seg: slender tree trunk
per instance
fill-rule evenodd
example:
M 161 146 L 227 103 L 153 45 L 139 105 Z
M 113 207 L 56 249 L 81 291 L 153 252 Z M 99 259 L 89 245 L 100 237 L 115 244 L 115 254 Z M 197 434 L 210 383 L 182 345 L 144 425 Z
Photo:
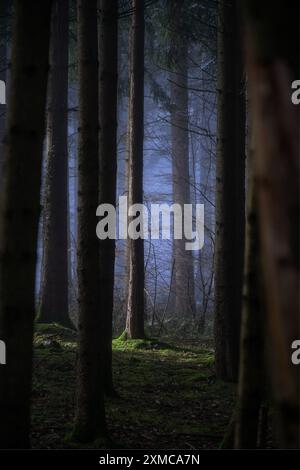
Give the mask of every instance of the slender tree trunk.
M 265 370 L 264 363 L 263 338 L 263 314 L 261 294 L 261 278 L 260 255 L 258 234 L 257 203 L 252 166 L 253 155 L 250 154 L 256 149 L 251 149 L 248 161 L 249 180 L 248 189 L 248 204 L 246 232 L 245 265 L 242 318 L 241 327 L 241 346 L 239 376 L 238 399 L 236 418 L 235 441 L 235 448 L 245 449 L 246 448 L 256 448 L 257 444 L 259 423 L 259 416 L 263 395 Z
M 144 0 L 133 0 L 132 3 L 133 12 L 132 17 L 130 78 L 130 101 L 129 105 L 130 127 L 130 131 L 129 180 L 129 206 L 138 203 L 143 204 L 143 152 L 144 120 L 144 12 Z M 126 333 L 128 338 L 136 339 L 144 337 L 144 243 L 142 237 L 135 240 L 129 240 L 130 250 L 130 262 L 128 295 L 126 328 Z
M 179 1 L 169 2 L 169 11 L 171 28 L 170 49 L 170 55 L 173 66 L 170 75 L 171 115 L 171 147 L 172 169 L 173 195 L 173 202 L 180 205 L 183 212 L 184 204 L 191 203 L 190 184 L 189 159 L 189 113 L 188 90 L 188 42 L 182 28 L 182 19 L 185 7 L 184 2 Z M 173 252 L 172 256 L 174 264 L 174 274 L 171 291 L 172 291 L 171 304 L 176 316 L 180 318 L 186 317 L 190 322 L 191 316 L 195 316 L 194 267 L 194 262 L 192 252 L 185 250 L 185 242 L 183 224 L 182 225 L 182 239 L 174 239 L 172 248 Z
M 35 312 L 34 296 L 38 223 L 40 208 L 40 190 L 45 111 L 48 65 L 51 0 L 25 2 L 17 0 L 14 3 L 14 13 L 11 86 L 10 103 L 5 144 L 4 173 L 4 183 L 1 188 L 0 205 L 0 338 L 6 342 L 7 352 L 7 364 L 0 367 L 0 444 L 2 448 L 25 448 L 29 446 L 29 434 L 33 328 Z
M 78 163 L 78 240 L 77 263 L 78 283 L 79 337 L 77 406 L 74 431 L 74 437 L 80 441 L 91 441 L 105 432 L 104 392 L 103 387 L 103 314 L 101 310 L 99 284 L 100 286 L 99 245 L 95 232 L 96 222 L 96 210 L 98 203 L 98 187 L 99 175 L 98 152 L 98 52 L 97 43 L 97 0 L 78 0 L 78 37 L 79 59 L 79 120 Z
M 256 190 L 258 199 L 259 229 L 263 275 L 267 308 L 267 332 L 272 390 L 278 416 L 280 439 L 280 446 L 284 448 L 296 448 L 300 446 L 299 411 L 299 368 L 291 363 L 291 346 L 293 341 L 300 338 L 299 307 L 299 218 L 300 211 L 299 192 L 299 108 L 291 103 L 291 82 L 299 78 L 299 1 L 289 2 L 288 9 L 282 0 L 277 0 L 272 3 L 272 12 L 267 8 L 267 4 L 255 0 L 246 2 L 248 31 L 247 36 L 248 60 L 248 71 L 254 123 L 257 137 L 257 150 L 255 154 Z
M 215 258 L 215 316 L 214 323 L 216 374 L 222 380 L 237 381 L 238 373 L 240 338 L 239 340 L 242 291 L 244 242 L 245 206 L 245 105 L 243 89 L 243 73 L 241 47 L 241 38 L 239 32 L 240 15 L 237 0 L 230 2 L 226 0 L 220 0 L 219 5 L 218 64 L 218 112 L 217 135 L 216 203 Z
M 99 141 L 100 169 L 99 194 L 99 204 L 108 203 L 116 206 L 117 151 L 117 88 L 118 56 L 117 52 L 118 44 L 118 0 L 100 0 L 99 48 L 100 67 L 99 74 L 100 78 L 99 85 L 99 122 L 100 126 Z M 114 283 L 115 245 L 115 239 L 100 240 L 100 281 L 101 303 L 101 313 L 104 318 L 104 346 L 105 350 L 104 379 L 105 390 L 107 394 L 114 394 L 112 371 L 112 326 Z
M 54 0 L 52 20 L 50 54 L 50 69 L 48 95 L 47 138 L 48 151 L 46 165 L 44 209 L 44 246 L 40 312 L 39 321 L 44 322 L 57 322 L 65 326 L 72 327 L 68 312 L 68 56 L 69 0 Z
M 188 46 L 184 40 L 180 45 L 177 38 L 176 44 L 175 59 L 176 63 L 180 65 L 175 72 L 171 74 L 171 99 L 172 105 L 171 120 L 172 164 L 173 186 L 173 202 L 180 205 L 183 211 L 184 204 L 189 204 L 191 199 L 190 192 L 189 165 L 189 135 L 188 130 L 189 126 L 188 113 L 188 82 L 187 80 L 188 68 L 187 60 L 188 56 Z M 193 256 L 191 251 L 185 251 L 185 245 L 186 241 L 183 235 L 182 239 L 173 239 L 173 254 L 175 262 L 174 285 L 175 303 L 174 307 L 176 315 L 180 317 L 188 315 L 195 315 L 194 280 L 194 275 Z

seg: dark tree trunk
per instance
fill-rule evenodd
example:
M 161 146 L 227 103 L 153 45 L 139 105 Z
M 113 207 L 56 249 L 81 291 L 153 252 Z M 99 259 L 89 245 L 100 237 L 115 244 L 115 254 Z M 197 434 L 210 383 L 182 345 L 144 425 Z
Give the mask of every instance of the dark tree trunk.
M 237 380 L 238 374 L 240 335 L 240 323 L 242 292 L 245 219 L 245 104 L 243 89 L 243 73 L 241 47 L 241 39 L 239 31 L 240 18 L 237 0 L 230 2 L 226 0 L 220 0 L 219 5 L 218 64 L 218 110 L 217 143 L 216 194 L 215 267 L 215 316 L 214 323 L 216 371 L 218 378 L 231 381 Z
M 263 397 L 265 369 L 264 364 L 263 335 L 263 313 L 261 293 L 261 275 L 257 212 L 257 199 L 254 185 L 253 164 L 253 154 L 256 148 L 252 148 L 248 160 L 249 181 L 248 186 L 248 203 L 246 232 L 245 265 L 241 330 L 241 345 L 239 375 L 238 398 L 236 415 L 235 448 L 243 449 L 248 448 L 256 448 L 258 440 L 259 420 L 259 415 Z M 252 144 L 255 145 L 255 139 Z
M 78 0 L 78 37 L 79 59 L 79 121 L 78 176 L 78 244 L 77 261 L 79 325 L 78 380 L 77 405 L 74 432 L 74 437 L 80 441 L 92 441 L 97 437 L 105 432 L 105 422 L 103 376 L 103 312 L 101 311 L 99 286 L 100 282 L 99 259 L 99 246 L 95 231 L 96 223 L 96 210 L 98 203 L 99 166 L 98 161 L 98 76 L 97 31 L 97 0 Z
M 100 0 L 99 48 L 99 118 L 100 129 L 99 138 L 100 173 L 99 188 L 99 204 L 108 203 L 116 206 L 117 149 L 117 90 L 118 56 L 117 52 L 118 42 L 118 0 Z M 100 276 L 101 310 L 104 322 L 104 346 L 105 350 L 104 383 L 106 393 L 110 395 L 114 393 L 112 373 L 112 325 L 114 282 L 115 244 L 115 239 L 100 240 Z
M 16 0 L 14 4 L 14 15 L 10 104 L 5 142 L 4 179 L 0 200 L 0 338 L 6 342 L 7 350 L 7 364 L 0 367 L 0 444 L 2 448 L 25 448 L 29 446 L 29 434 L 33 328 L 35 312 L 34 296 L 38 223 L 40 208 L 40 190 L 47 80 L 49 49 L 49 38 L 51 1 L 34 0 L 27 2 Z
M 42 278 L 39 322 L 57 322 L 68 327 L 72 326 L 68 312 L 68 68 L 69 0 L 54 0 L 53 7 L 50 52 L 50 69 L 48 95 L 47 138 L 47 152 L 45 186 L 43 229 L 44 237 L 43 269 Z
M 291 346 L 293 341 L 300 338 L 299 305 L 299 216 L 300 212 L 299 193 L 299 108 L 291 103 L 291 82 L 299 78 L 299 1 L 291 1 L 288 6 L 281 0 L 272 1 L 272 10 L 268 9 L 269 4 L 253 0 L 245 2 L 247 7 L 247 23 L 248 71 L 254 123 L 256 134 L 255 168 L 256 176 L 256 190 L 258 201 L 259 230 L 263 276 L 267 309 L 267 332 L 269 355 L 268 369 L 270 370 L 273 396 L 278 416 L 280 439 L 280 446 L 284 448 L 298 448 L 300 444 L 299 413 L 299 399 L 300 393 L 299 368 L 291 362 Z
M 138 203 L 143 204 L 143 152 L 144 120 L 144 0 L 133 0 L 132 4 L 133 12 L 132 17 L 130 79 L 130 99 L 129 106 L 130 128 L 129 139 L 130 137 L 129 154 L 129 205 Z M 126 327 L 126 333 L 128 338 L 136 339 L 144 337 L 144 243 L 142 238 L 135 240 L 129 240 L 130 252 L 130 259 L 128 297 Z

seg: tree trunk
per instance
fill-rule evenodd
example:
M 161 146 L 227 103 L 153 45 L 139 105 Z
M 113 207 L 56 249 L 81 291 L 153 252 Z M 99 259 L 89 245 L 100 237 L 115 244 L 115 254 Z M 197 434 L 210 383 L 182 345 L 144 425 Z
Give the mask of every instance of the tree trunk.
M 52 20 L 50 54 L 50 69 L 48 93 L 47 139 L 48 151 L 46 165 L 44 209 L 44 245 L 40 313 L 39 322 L 57 322 L 68 327 L 72 326 L 68 312 L 68 56 L 69 0 L 54 0 Z
M 130 140 L 129 169 L 129 205 L 138 204 L 143 204 L 143 157 L 144 115 L 144 4 L 144 0 L 133 0 L 132 5 L 133 10 L 132 19 L 131 44 L 130 85 L 130 101 L 129 105 L 130 127 L 130 131 L 129 136 Z M 135 240 L 129 239 L 130 251 L 130 262 L 128 296 L 126 327 L 125 331 L 128 338 L 135 339 L 144 338 L 144 243 L 142 237 Z
M 171 75 L 171 100 L 172 104 L 171 121 L 171 138 L 172 146 L 171 150 L 172 158 L 173 196 L 173 202 L 180 205 L 183 212 L 184 204 L 190 204 L 191 200 L 190 193 L 189 164 L 189 135 L 188 130 L 189 126 L 188 111 L 188 82 L 187 78 L 188 70 L 188 46 L 186 42 L 178 43 L 178 38 L 176 41 L 176 51 L 174 51 L 174 59 L 176 63 L 181 65 Z M 173 239 L 173 252 L 175 272 L 174 279 L 174 307 L 175 313 L 179 318 L 189 316 L 187 317 L 195 316 L 194 275 L 193 256 L 191 251 L 185 251 L 185 245 L 184 230 L 182 239 Z
M 99 74 L 100 78 L 99 85 L 99 119 L 100 123 L 99 144 L 100 166 L 99 197 L 99 204 L 106 203 L 116 206 L 117 151 L 117 90 L 118 56 L 117 52 L 118 42 L 118 0 L 101 0 L 100 5 L 99 46 Z M 112 326 L 114 283 L 115 245 L 115 239 L 100 240 L 100 276 L 101 310 L 104 322 L 104 346 L 105 350 L 104 383 L 106 393 L 110 395 L 114 393 L 112 373 Z
M 184 204 L 191 204 L 189 161 L 189 113 L 188 90 L 188 44 L 182 19 L 185 14 L 186 5 L 182 2 L 177 0 L 167 4 L 171 32 L 169 41 L 170 45 L 171 71 L 169 76 L 171 105 L 170 119 L 171 123 L 171 147 L 173 195 L 173 203 L 179 204 L 183 212 Z M 182 239 L 173 239 L 172 250 L 172 256 L 174 267 L 174 274 L 171 286 L 171 306 L 177 318 L 186 320 L 190 324 L 191 317 L 195 317 L 196 310 L 195 303 L 194 280 L 194 262 L 192 252 L 184 250 L 186 241 L 182 223 Z
M 29 434 L 33 328 L 35 312 L 34 298 L 38 223 L 40 208 L 40 189 L 47 82 L 51 1 L 42 1 L 34 0 L 27 2 L 16 0 L 14 4 L 14 15 L 10 103 L 5 144 L 4 173 L 4 182 L 1 188 L 0 207 L 0 338 L 6 342 L 7 352 L 7 364 L 0 367 L 0 442 L 2 448 L 25 448 L 29 446 Z
M 267 308 L 267 332 L 272 390 L 278 416 L 280 437 L 280 446 L 284 448 L 296 448 L 300 446 L 299 411 L 299 369 L 291 362 L 292 342 L 300 337 L 299 310 L 299 163 L 299 108 L 293 105 L 291 99 L 291 82 L 299 78 L 299 1 L 290 1 L 288 9 L 282 0 L 276 0 L 272 5 L 272 12 L 267 8 L 268 4 L 255 1 L 247 1 L 247 24 L 248 69 L 254 124 L 257 137 L 257 150 L 255 154 L 256 188 L 258 199 L 259 229 L 263 275 Z
M 219 5 L 218 62 L 218 111 L 217 134 L 216 202 L 215 257 L 215 314 L 214 324 L 216 375 L 223 380 L 236 381 L 238 376 L 240 320 L 242 293 L 244 241 L 245 209 L 245 105 L 243 89 L 243 73 L 241 47 L 241 38 L 239 32 L 240 15 L 237 0 L 231 3 L 226 0 L 220 0 Z
M 261 292 L 261 278 L 260 255 L 258 234 L 257 203 L 252 166 L 254 148 L 251 148 L 248 160 L 249 181 L 248 188 L 248 204 L 246 234 L 245 265 L 241 330 L 241 345 L 239 375 L 238 398 L 236 417 L 235 442 L 235 448 L 243 449 L 248 448 L 256 448 L 258 436 L 259 416 L 263 396 L 265 368 L 264 363 L 263 338 L 263 314 Z
M 98 205 L 98 188 L 99 174 L 98 151 L 98 83 L 97 12 L 97 0 L 78 0 L 78 37 L 79 59 L 79 130 L 78 153 L 78 248 L 77 255 L 79 330 L 78 375 L 77 405 L 74 432 L 74 437 L 80 441 L 92 441 L 98 436 L 105 432 L 105 421 L 103 379 L 103 312 L 101 308 L 99 287 L 100 283 L 99 246 L 95 232 L 96 222 L 96 209 Z

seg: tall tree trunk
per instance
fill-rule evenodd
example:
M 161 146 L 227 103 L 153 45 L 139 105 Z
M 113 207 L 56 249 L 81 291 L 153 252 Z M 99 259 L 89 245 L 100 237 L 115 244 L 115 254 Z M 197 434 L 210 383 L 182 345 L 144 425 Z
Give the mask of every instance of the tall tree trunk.
M 299 410 L 299 369 L 291 362 L 292 342 L 300 337 L 299 308 L 299 218 L 300 211 L 299 190 L 299 108 L 293 105 L 291 99 L 291 82 L 299 78 L 299 1 L 290 1 L 288 8 L 282 0 L 272 1 L 272 12 L 267 8 L 269 3 L 262 3 L 255 0 L 246 2 L 248 30 L 247 38 L 248 56 L 248 70 L 254 123 L 257 137 L 257 149 L 255 155 L 256 187 L 258 199 L 259 229 L 263 275 L 267 308 L 267 335 L 269 347 L 269 365 L 273 395 L 279 420 L 280 446 L 286 448 L 300 447 Z
M 218 65 L 218 111 L 217 134 L 216 202 L 215 259 L 215 316 L 214 323 L 216 374 L 220 379 L 232 381 L 237 380 L 238 374 L 240 333 L 240 323 L 242 292 L 245 219 L 245 104 L 243 89 L 243 73 L 241 47 L 241 40 L 239 28 L 240 18 L 237 0 L 230 2 L 226 0 L 219 1 Z
M 47 138 L 48 151 L 46 165 L 44 209 L 44 246 L 40 312 L 39 321 L 44 322 L 57 322 L 65 326 L 72 327 L 68 312 L 68 60 L 69 0 L 54 0 L 52 20 L 50 54 L 50 69 L 48 95 Z
M 185 7 L 184 2 L 176 1 L 174 2 L 169 2 L 169 11 L 171 28 L 170 47 L 170 55 L 173 66 L 170 75 L 171 115 L 171 147 L 172 169 L 173 195 L 173 202 L 180 205 L 183 211 L 184 204 L 191 204 L 189 161 L 189 114 L 188 91 L 188 42 L 184 33 L 182 19 L 185 13 L 184 11 Z M 194 265 L 193 252 L 185 250 L 185 242 L 183 224 L 182 225 L 182 239 L 174 239 L 172 248 L 173 252 L 172 255 L 174 266 L 174 274 L 171 291 L 172 292 L 171 301 L 172 307 L 177 317 L 181 318 L 187 317 L 190 321 L 191 315 L 195 317 Z
M 0 207 L 0 338 L 6 342 L 7 352 L 7 364 L 0 367 L 0 444 L 2 448 L 25 448 L 29 446 L 29 434 L 33 328 L 35 312 L 34 296 L 38 223 L 40 208 L 40 190 L 47 80 L 49 48 L 49 38 L 51 1 L 42 1 L 34 0 L 27 2 L 16 0 L 14 4 L 14 15 L 10 104 L 5 144 L 4 175 L 4 183 L 1 188 Z
M 235 449 L 256 448 L 258 436 L 259 416 L 263 396 L 265 370 L 264 366 L 263 335 L 263 314 L 261 294 L 261 275 L 257 212 L 257 202 L 252 165 L 255 148 L 251 148 L 248 160 L 249 181 L 248 186 L 248 203 L 246 233 L 245 264 L 243 295 L 243 303 L 241 329 L 241 345 L 237 410 L 236 412 Z
M 97 0 L 78 0 L 78 37 L 79 59 L 79 125 L 78 158 L 78 249 L 77 254 L 79 330 L 78 379 L 77 406 L 74 431 L 74 437 L 80 441 L 91 441 L 105 432 L 105 421 L 103 379 L 103 314 L 101 310 L 99 284 L 100 286 L 99 245 L 95 232 L 96 222 L 96 210 L 98 203 L 98 183 L 99 179 L 98 146 L 98 61 L 97 34 Z
M 173 202 L 180 205 L 183 211 L 184 204 L 190 204 L 189 153 L 189 136 L 188 129 L 189 125 L 188 114 L 188 66 L 187 62 L 188 56 L 188 46 L 186 42 L 178 43 L 178 38 L 175 43 L 176 45 L 176 51 L 174 51 L 174 59 L 177 65 L 176 71 L 171 74 L 171 98 L 172 106 L 171 119 L 172 165 L 173 187 Z M 193 256 L 191 251 L 185 251 L 185 245 L 186 241 L 183 235 L 182 239 L 173 239 L 173 252 L 175 273 L 174 277 L 175 313 L 178 317 L 195 315 L 194 280 L 194 275 Z M 177 8 L 179 14 L 181 10 Z
M 144 122 L 144 10 L 144 0 L 133 0 L 132 3 L 133 12 L 132 16 L 130 78 L 130 95 L 129 112 L 130 122 L 129 185 L 129 205 L 138 204 L 143 204 L 143 152 Z M 130 262 L 128 295 L 126 328 L 125 330 L 128 338 L 136 339 L 144 337 L 144 243 L 142 237 L 135 240 L 129 239 L 130 251 Z
M 118 56 L 117 52 L 118 44 L 118 0 L 100 0 L 99 48 L 99 74 L 100 78 L 99 85 L 99 126 L 100 130 L 99 139 L 100 172 L 99 189 L 99 204 L 108 203 L 116 206 L 117 151 L 117 90 Z M 104 321 L 104 346 L 105 350 L 104 379 L 105 390 L 107 394 L 114 394 L 112 371 L 112 324 L 114 283 L 115 239 L 100 240 L 100 276 L 101 310 Z

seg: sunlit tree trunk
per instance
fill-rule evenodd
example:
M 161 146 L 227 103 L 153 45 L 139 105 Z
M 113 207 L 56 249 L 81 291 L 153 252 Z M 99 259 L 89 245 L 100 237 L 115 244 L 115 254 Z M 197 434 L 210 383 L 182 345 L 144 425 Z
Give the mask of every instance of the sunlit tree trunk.
M 14 5 L 14 19 L 12 43 L 12 63 L 10 101 L 5 144 L 4 167 L 4 180 L 0 196 L 0 338 L 6 342 L 7 350 L 7 364 L 0 367 L 0 447 L 5 448 L 25 448 L 29 446 L 29 434 L 33 328 L 35 313 L 35 304 L 34 297 L 38 224 L 40 209 L 40 192 L 42 157 L 48 67 L 51 0 L 26 2 L 15 0 Z
M 132 5 L 133 10 L 132 17 L 130 78 L 130 99 L 129 106 L 130 126 L 129 139 L 130 137 L 129 152 L 129 195 L 128 199 L 129 205 L 138 203 L 143 204 L 143 147 L 144 125 L 144 17 L 144 0 L 133 0 Z M 144 337 L 144 244 L 143 239 L 139 238 L 136 240 L 129 240 L 130 253 L 129 272 L 128 300 L 127 304 L 126 335 L 130 338 L 135 339 Z

